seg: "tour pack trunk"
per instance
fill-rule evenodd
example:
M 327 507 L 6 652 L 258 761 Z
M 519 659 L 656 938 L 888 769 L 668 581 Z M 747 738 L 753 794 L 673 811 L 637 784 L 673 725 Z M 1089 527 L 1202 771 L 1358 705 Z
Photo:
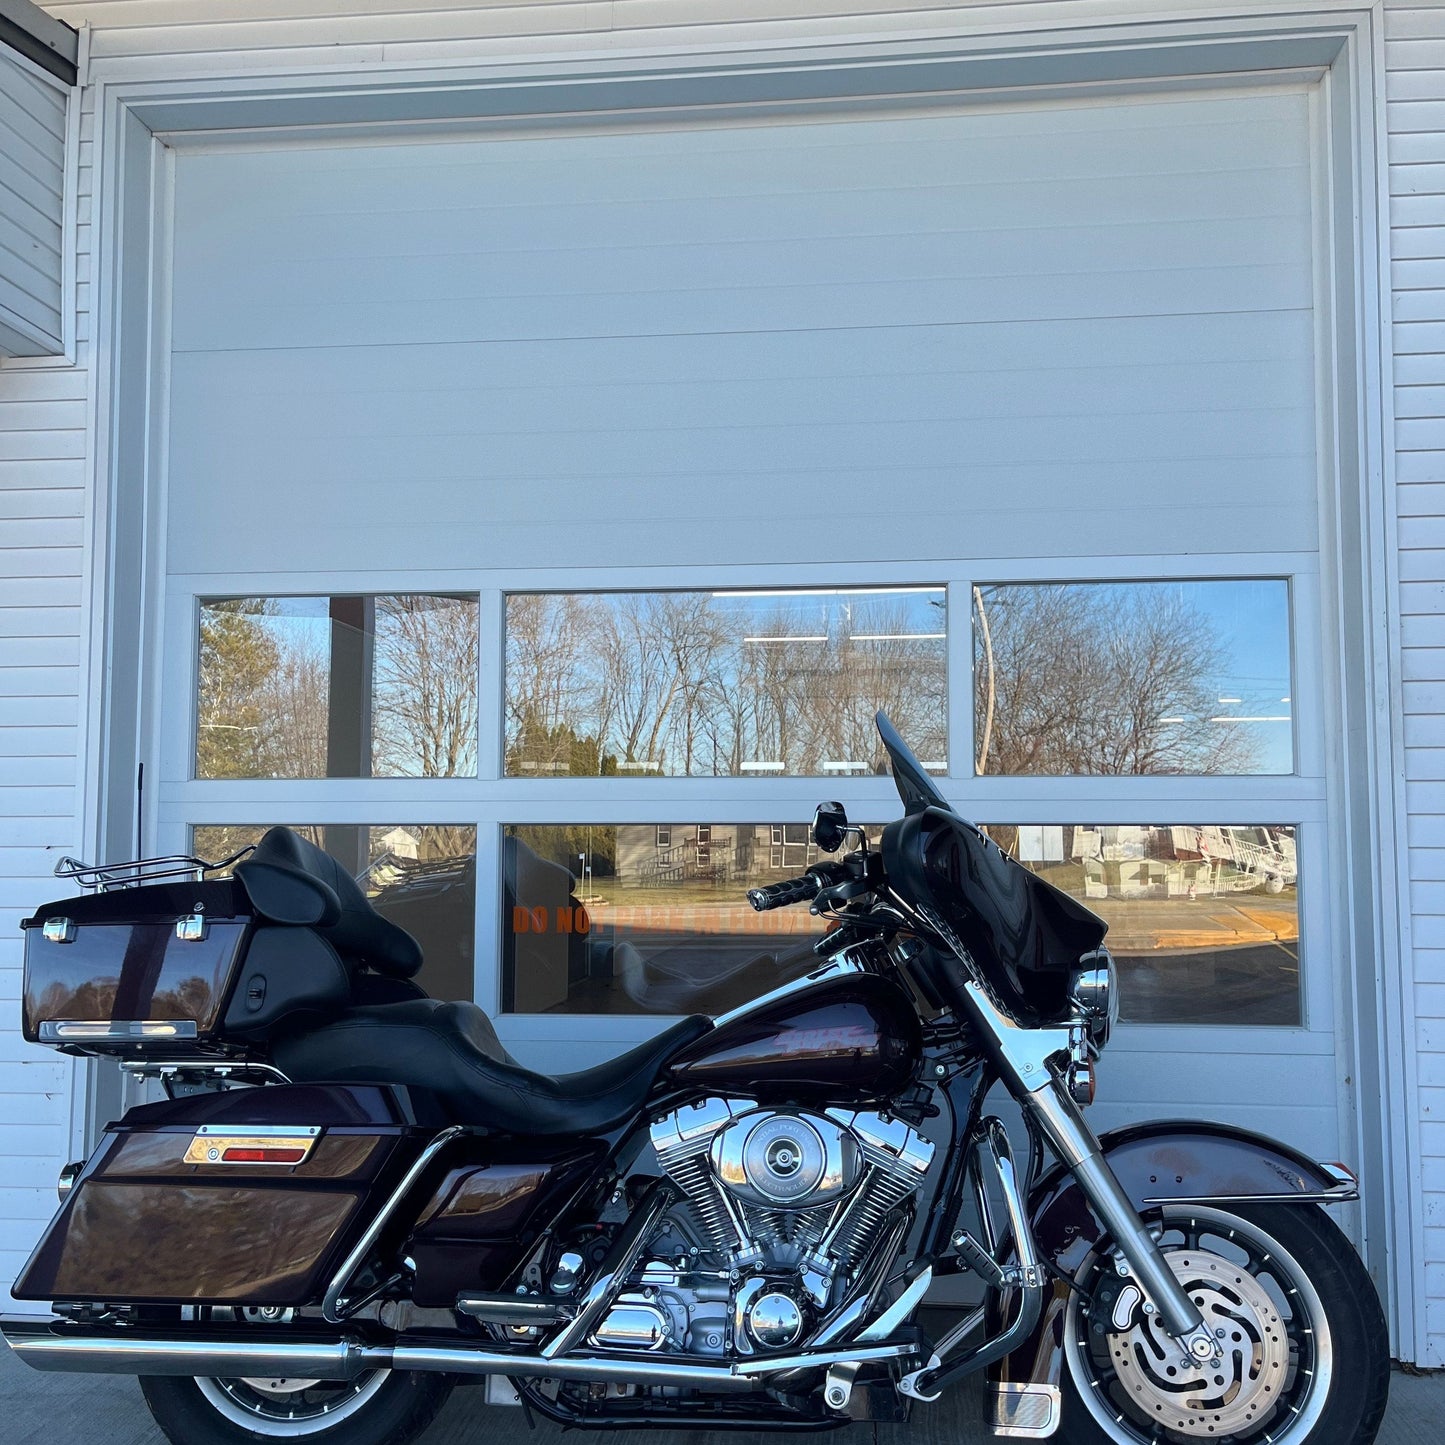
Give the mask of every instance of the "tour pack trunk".
M 301 1306 L 319 1301 L 328 1279 L 440 1123 L 429 1097 L 393 1086 L 294 1084 L 203 1093 L 135 1108 L 107 1131 L 12 1289 L 15 1298 L 121 1303 Z

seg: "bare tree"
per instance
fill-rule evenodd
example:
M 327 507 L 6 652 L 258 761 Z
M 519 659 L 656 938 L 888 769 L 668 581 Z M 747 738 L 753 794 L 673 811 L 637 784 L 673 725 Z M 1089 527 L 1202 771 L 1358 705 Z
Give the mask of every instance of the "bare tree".
M 380 775 L 442 777 L 475 774 L 477 766 L 477 728 L 478 610 L 472 599 L 414 595 L 387 595 L 376 598 L 376 628 L 373 673 L 373 770 Z
M 1215 682 L 1224 664 L 1223 651 L 1206 617 L 1190 609 L 1177 593 L 1061 584 L 984 588 L 977 603 L 986 614 L 990 648 L 976 641 L 975 733 L 988 739 L 988 751 L 978 759 L 978 771 L 1009 774 L 1193 774 L 1249 771 L 1257 757 L 1258 741 L 1246 731 L 1217 723 Z M 992 689 L 992 717 L 984 729 Z

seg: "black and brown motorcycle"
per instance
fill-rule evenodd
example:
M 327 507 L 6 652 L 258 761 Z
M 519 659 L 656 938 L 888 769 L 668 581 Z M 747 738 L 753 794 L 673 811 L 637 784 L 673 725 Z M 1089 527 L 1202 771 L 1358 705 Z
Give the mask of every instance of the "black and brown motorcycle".
M 747 896 L 757 910 L 804 903 L 829 920 L 815 970 L 720 1018 L 690 1017 L 621 1057 L 578 1074 L 544 1077 L 513 1061 L 476 1005 L 427 999 L 410 980 L 422 962 L 411 936 L 379 916 L 337 862 L 285 829 L 273 829 L 227 878 L 134 865 L 93 876 L 112 886 L 42 908 L 26 923 L 25 1036 L 68 1052 L 116 1056 L 127 1070 L 164 1082 L 167 1099 L 132 1108 L 61 1181 L 62 1207 L 13 1288 L 19 1299 L 51 1302 L 54 1318 L 5 1318 L 8 1344 L 36 1369 L 136 1374 L 156 1420 L 177 1445 L 282 1438 L 383 1445 L 419 1434 L 457 1381 L 505 1376 L 528 1409 L 570 1426 L 819 1429 L 867 1418 L 897 1420 L 969 1374 L 987 1371 L 987 1418 L 998 1435 L 1132 1445 L 1203 1440 L 1285 1445 L 1366 1445 L 1378 1430 L 1389 1384 L 1386 1329 L 1371 1280 L 1323 1207 L 1357 1197 L 1353 1175 L 1256 1134 L 1193 1121 L 1141 1124 L 1096 1138 L 1081 1116 L 1118 1007 L 1103 921 L 1008 857 L 952 809 L 882 714 L 877 719 L 906 811 L 872 846 L 834 804 L 817 810 L 813 841 L 835 860 Z M 974 1275 L 983 1304 L 945 1329 L 920 1323 L 919 1307 L 937 1279 Z M 998 1084 L 1014 1099 L 1019 1152 L 986 1101 Z

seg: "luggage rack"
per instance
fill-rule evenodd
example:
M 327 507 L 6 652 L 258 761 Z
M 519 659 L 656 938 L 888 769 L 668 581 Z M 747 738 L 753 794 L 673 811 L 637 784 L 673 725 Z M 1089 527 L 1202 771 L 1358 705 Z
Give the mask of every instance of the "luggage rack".
M 102 865 L 90 865 L 72 857 L 62 857 L 53 870 L 54 876 L 72 881 L 83 890 L 104 892 L 141 886 L 166 880 L 183 878 L 196 882 L 204 881 L 207 875 L 226 869 L 252 852 L 255 845 L 248 845 L 228 857 L 212 863 L 189 855 L 173 855 Z

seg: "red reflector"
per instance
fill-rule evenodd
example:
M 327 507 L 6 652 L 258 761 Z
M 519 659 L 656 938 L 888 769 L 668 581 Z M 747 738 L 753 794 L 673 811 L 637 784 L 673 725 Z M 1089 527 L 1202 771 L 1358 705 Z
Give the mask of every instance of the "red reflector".
M 232 1146 L 224 1149 L 221 1162 L 232 1163 L 298 1164 L 305 1159 L 307 1151 L 301 1147 L 239 1147 Z

